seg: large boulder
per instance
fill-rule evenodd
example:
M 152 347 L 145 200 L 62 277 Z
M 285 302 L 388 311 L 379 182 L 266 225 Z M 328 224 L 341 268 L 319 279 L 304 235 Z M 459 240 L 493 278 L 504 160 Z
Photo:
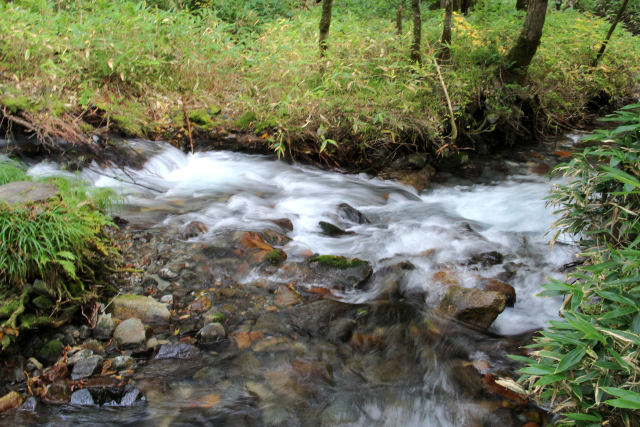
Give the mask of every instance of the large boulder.
M 163 325 L 168 323 L 170 318 L 170 313 L 166 306 L 152 298 L 139 295 L 127 295 L 118 296 L 114 298 L 111 304 L 113 316 L 118 319 L 124 320 L 132 318 L 136 318 L 148 325 Z
M 474 326 L 484 329 L 488 328 L 501 312 L 505 309 L 506 303 L 506 296 L 499 292 L 468 288 L 464 288 L 457 286 L 452 286 L 447 291 L 439 307 L 440 311 L 447 315 Z

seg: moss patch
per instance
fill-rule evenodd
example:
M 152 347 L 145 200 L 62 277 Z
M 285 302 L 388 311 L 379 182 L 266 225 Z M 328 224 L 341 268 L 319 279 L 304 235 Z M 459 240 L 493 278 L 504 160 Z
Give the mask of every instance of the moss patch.
M 0 100 L 0 103 L 6 107 L 11 113 L 15 114 L 21 111 L 29 111 L 33 107 L 33 103 L 25 96 L 18 96 L 14 97 L 5 97 Z
M 320 255 L 315 257 L 310 258 L 309 262 L 314 262 L 323 265 L 339 269 L 346 269 L 358 267 L 367 264 L 367 262 L 363 260 L 356 258 L 347 258 L 342 256 L 326 255 Z
M 287 257 L 285 252 L 283 250 L 279 249 L 273 249 L 263 256 L 262 260 L 263 262 L 267 262 L 273 265 L 278 265 L 285 261 Z

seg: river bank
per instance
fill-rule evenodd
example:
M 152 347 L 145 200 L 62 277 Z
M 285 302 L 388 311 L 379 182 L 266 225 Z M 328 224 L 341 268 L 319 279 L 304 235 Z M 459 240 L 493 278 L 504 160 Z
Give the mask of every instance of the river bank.
M 430 163 L 457 163 L 469 152 L 487 153 L 500 147 L 536 141 L 543 135 L 560 134 L 620 105 L 638 93 L 638 42 L 623 29 L 617 31 L 601 66 L 589 67 L 593 51 L 609 28 L 606 20 L 573 11 L 549 11 L 542 44 L 530 68 L 526 86 L 506 85 L 501 79 L 504 55 L 519 32 L 522 17 L 510 3 L 498 2 L 480 8 L 467 16 L 455 15 L 451 62 L 440 64 L 455 116 L 457 134 L 452 141 L 451 119 L 429 47 L 424 49 L 425 61 L 420 67 L 408 60 L 409 33 L 397 34 L 391 18 L 385 20 L 383 11 L 345 5 L 336 10 L 331 45 L 324 61 L 317 58 L 315 33 L 319 15 L 318 7 L 291 10 L 286 19 L 260 16 L 258 25 L 238 28 L 211 12 L 170 11 L 123 1 L 94 8 L 80 1 L 59 7 L 48 1 L 38 6 L 12 2 L 3 5 L 2 14 L 11 18 L 3 22 L 3 72 L 0 80 L 3 130 L 14 130 L 17 143 L 23 142 L 22 133 L 41 144 L 41 152 L 69 151 L 69 142 L 85 156 L 100 157 L 113 135 L 170 141 L 174 146 L 187 150 L 227 149 L 257 152 L 276 152 L 286 158 L 355 171 L 377 172 L 412 154 L 427 155 Z M 432 44 L 440 35 L 441 11 L 424 11 L 425 38 Z M 119 34 L 110 31 L 109 22 L 121 22 Z M 78 29 L 67 32 L 71 20 Z M 140 52 L 130 55 L 134 45 Z

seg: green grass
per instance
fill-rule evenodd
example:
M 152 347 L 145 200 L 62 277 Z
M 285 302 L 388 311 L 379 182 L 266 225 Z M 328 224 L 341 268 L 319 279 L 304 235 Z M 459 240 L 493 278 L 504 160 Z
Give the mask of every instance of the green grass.
M 30 119 L 44 123 L 67 113 L 76 118 L 83 110 L 97 107 L 111 128 L 132 136 L 184 137 L 183 98 L 189 111 L 210 110 L 211 105 L 220 106 L 220 117 L 195 129 L 201 134 L 227 128 L 257 132 L 278 152 L 319 152 L 323 141 L 316 130 L 325 129 L 324 138 L 340 142 L 338 147 L 329 147 L 322 155 L 335 157 L 350 151 L 352 163 L 367 162 L 369 154 L 381 148 L 392 151 L 395 144 L 406 144 L 411 150 L 434 151 L 447 142 L 449 113 L 431 56 L 441 33 L 442 11 L 424 10 L 424 65 L 419 67 L 409 61 L 410 23 L 401 37 L 395 34 L 393 5 L 388 2 L 352 0 L 336 3 L 326 59 L 320 62 L 317 47 L 318 7 L 294 8 L 300 2 L 210 0 L 202 6 L 180 9 L 187 3 L 175 1 L 139 3 L 130 0 L 62 2 L 66 7 L 57 8 L 52 0 L 20 0 L 0 5 L 4 18 L 0 23 L 0 90 L 27 105 Z M 521 99 L 533 99 L 541 109 L 535 112 L 544 129 L 580 121 L 589 114 L 589 101 L 598 96 L 615 101 L 633 94 L 638 82 L 640 43 L 622 29 L 617 30 L 602 64 L 596 68 L 588 67 L 609 26 L 605 20 L 573 11 L 549 13 L 541 48 L 530 69 L 530 83 L 525 89 L 503 86 L 499 76 L 505 54 L 521 30 L 522 14 L 516 12 L 512 2 L 488 0 L 468 17 L 455 15 L 451 64 L 443 64 L 443 72 L 460 126 L 460 137 L 469 141 L 502 125 L 522 121 Z M 469 111 L 480 111 L 476 118 Z
M 109 284 L 109 279 L 117 262 L 117 251 L 106 229 L 112 225 L 111 220 L 99 209 L 109 209 L 114 200 L 108 192 L 100 191 L 90 194 L 81 182 L 58 178 L 46 180 L 58 186 L 59 195 L 42 202 L 10 205 L 0 200 L 0 267 L 0 330 L 3 348 L 22 331 L 37 326 L 58 325 L 70 319 L 75 311 L 96 300 Z M 22 168 L 14 162 L 0 161 L 0 183 L 28 179 Z

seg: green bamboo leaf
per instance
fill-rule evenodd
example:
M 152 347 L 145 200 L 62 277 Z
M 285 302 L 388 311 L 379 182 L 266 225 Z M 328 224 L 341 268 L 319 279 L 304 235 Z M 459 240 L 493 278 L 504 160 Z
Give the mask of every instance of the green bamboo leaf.
M 624 398 L 614 399 L 606 400 L 605 403 L 612 406 L 619 408 L 636 410 L 640 410 L 640 401 L 626 399 Z
M 600 422 L 602 418 L 600 415 L 591 414 L 571 413 L 567 413 L 569 414 L 564 414 L 567 418 L 578 421 L 587 421 Z
M 600 168 L 607 172 L 607 176 L 615 179 L 623 183 L 632 185 L 636 188 L 640 188 L 640 181 L 633 176 L 621 170 L 604 165 Z
M 560 373 L 570 369 L 579 363 L 586 354 L 586 349 L 582 348 L 577 348 L 570 352 L 565 355 L 560 361 L 556 369 L 555 373 Z
M 569 377 L 565 374 L 563 373 L 561 374 L 555 374 L 542 376 L 534 385 L 535 387 L 539 387 L 551 384 L 560 381 L 567 379 Z

